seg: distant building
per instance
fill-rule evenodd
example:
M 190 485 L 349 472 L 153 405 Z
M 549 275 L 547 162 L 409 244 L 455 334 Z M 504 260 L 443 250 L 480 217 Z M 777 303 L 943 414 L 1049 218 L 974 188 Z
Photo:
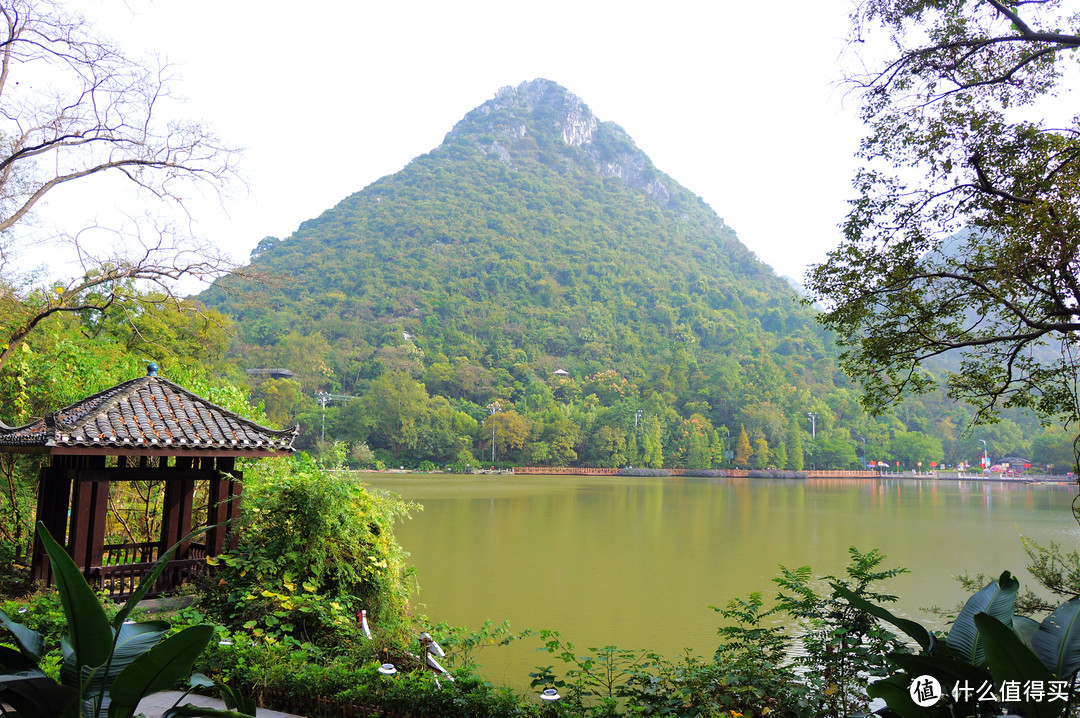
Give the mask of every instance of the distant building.
M 251 369 L 247 370 L 247 374 L 254 376 L 258 376 L 266 378 L 273 378 L 278 379 L 287 378 L 291 378 L 295 376 L 294 372 L 290 370 L 282 368 L 261 368 L 259 369 Z

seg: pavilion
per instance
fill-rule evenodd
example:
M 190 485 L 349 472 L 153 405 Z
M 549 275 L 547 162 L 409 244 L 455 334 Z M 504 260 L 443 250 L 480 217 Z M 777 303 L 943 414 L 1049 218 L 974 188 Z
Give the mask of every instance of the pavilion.
M 161 554 L 201 526 L 215 527 L 181 545 L 149 594 L 156 595 L 174 588 L 205 571 L 206 559 L 226 550 L 227 524 L 239 515 L 243 473 L 235 469 L 235 459 L 290 455 L 299 429 L 272 430 L 223 408 L 157 375 L 157 365 L 149 364 L 147 375 L 112 387 L 18 428 L 0 424 L 0 452 L 49 454 L 50 461 L 39 473 L 37 518 L 66 549 L 92 585 L 118 598 L 128 595 Z M 150 542 L 106 544 L 110 487 L 129 481 L 162 482 L 160 535 Z M 40 541 L 35 538 L 31 578 L 51 583 L 48 561 Z M 197 489 L 205 487 L 205 512 L 193 512 Z

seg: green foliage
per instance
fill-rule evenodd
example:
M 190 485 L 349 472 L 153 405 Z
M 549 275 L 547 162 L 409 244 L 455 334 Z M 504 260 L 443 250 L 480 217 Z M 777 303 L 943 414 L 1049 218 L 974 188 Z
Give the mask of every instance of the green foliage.
M 752 449 L 748 435 L 746 431 L 745 426 L 741 425 L 739 435 L 736 444 L 734 460 L 737 466 L 747 466 L 752 454 Z
M 6 613 L 0 611 L 0 621 L 7 628 L 18 650 L 0 646 L 0 660 L 4 675 L 0 675 L 0 696 L 23 718 L 104 718 L 131 718 L 143 696 L 170 688 L 190 674 L 193 664 L 212 636 L 214 627 L 203 624 L 189 626 L 166 637 L 170 625 L 161 621 L 139 622 L 125 620 L 138 602 L 144 597 L 176 550 L 174 546 L 163 554 L 129 599 L 111 620 L 74 562 L 45 529 L 43 524 L 39 524 L 39 537 L 50 560 L 67 631 L 61 640 L 63 656 L 59 683 L 40 668 L 46 647 L 42 634 L 10 619 Z M 249 713 L 219 714 L 240 717 L 254 713 L 254 705 L 243 702 Z M 205 714 L 195 710 L 191 715 Z
M 771 449 L 784 440 L 789 415 L 800 415 L 826 397 L 849 391 L 836 383 L 830 339 L 813 321 L 814 311 L 792 301 L 792 288 L 754 258 L 704 202 L 652 167 L 621 129 L 600 122 L 593 145 L 567 146 L 557 127 L 565 91 L 546 81 L 541 89 L 553 104 L 530 105 L 527 92 L 507 106 L 500 99 L 458 125 L 442 146 L 305 223 L 290 238 L 268 243 L 253 259 L 253 268 L 281 280 L 272 286 L 245 286 L 234 277 L 203 293 L 202 300 L 234 317 L 240 332 L 234 355 L 248 365 L 290 367 L 308 397 L 316 388 L 365 398 L 326 412 L 330 436 L 387 451 L 396 465 L 455 462 L 461 450 L 490 455 L 490 431 L 463 425 L 462 414 L 483 422 L 491 401 L 512 402 L 528 433 L 504 449 L 496 436 L 496 458 L 547 465 L 717 466 L 712 435 L 683 442 L 679 424 L 698 415 L 714 426 L 761 428 Z M 319 433 L 321 417 L 283 387 L 270 385 L 258 395 L 278 420 L 287 405 L 310 435 Z M 646 167 L 655 185 L 599 175 L 596 158 L 610 153 L 626 166 Z M 497 154 L 490 124 L 496 115 L 508 126 L 529 128 L 525 136 L 499 136 Z M 854 442 L 853 416 L 844 416 L 843 428 Z M 435 398 L 445 398 L 453 412 L 448 420 Z
M 394 539 L 393 523 L 417 507 L 364 487 L 352 474 L 327 471 L 305 456 L 288 460 L 265 461 L 246 471 L 239 548 L 211 561 L 219 568 L 203 585 L 203 606 L 210 616 L 233 629 L 258 627 L 259 635 L 293 644 L 314 643 L 328 644 L 355 639 L 355 615 L 362 608 L 390 634 L 401 631 L 409 587 L 404 552 Z
M 1060 0 L 1030 3 L 873 0 L 860 6 L 853 37 L 858 42 L 883 30 L 896 54 L 873 63 L 866 76 L 850 78 L 863 92 L 863 117 L 870 133 L 862 142 L 854 185 L 857 194 L 845 224 L 843 243 L 806 278 L 814 300 L 826 306 L 822 322 L 838 333 L 843 370 L 863 384 L 867 409 L 879 412 L 909 392 L 922 392 L 943 381 L 952 396 L 966 398 L 977 408 L 976 419 L 989 421 L 1003 407 L 1023 407 L 1049 419 L 1080 418 L 1072 343 L 1080 315 L 1076 280 L 1080 227 L 1080 137 L 1063 78 L 1073 75 L 1073 51 L 1080 47 L 1075 9 Z
M 894 653 L 888 656 L 895 669 L 889 677 L 871 686 L 869 694 L 885 699 L 892 710 L 905 717 L 976 716 L 999 713 L 1006 709 L 1041 718 L 1049 718 L 1066 715 L 1080 663 L 1080 599 L 1074 597 L 1059 606 L 1040 623 L 1012 613 L 1020 584 L 1007 571 L 970 597 L 957 616 L 944 641 L 940 641 L 919 624 L 896 616 L 841 587 L 836 588 L 852 605 L 898 627 L 914 639 L 921 649 L 920 654 Z M 918 707 L 907 692 L 911 683 L 917 676 L 932 676 L 944 688 L 944 696 L 928 707 Z M 1060 685 L 1068 700 L 1055 701 L 1018 692 L 1015 697 L 1007 697 L 1000 691 L 1007 681 L 1020 685 L 1041 685 L 1052 693 L 1054 684 Z M 979 694 L 979 687 L 989 684 L 995 685 L 989 700 Z M 953 686 L 961 686 L 954 694 Z
M 766 609 L 760 592 L 731 602 L 718 612 L 728 621 L 717 630 L 722 641 L 711 661 L 704 661 L 689 654 L 672 661 L 649 651 L 633 651 L 609 646 L 582 652 L 554 631 L 539 632 L 545 650 L 566 667 L 560 675 L 550 664 L 531 673 L 533 687 L 556 687 L 563 696 L 564 709 L 574 716 L 640 715 L 703 716 L 846 716 L 868 707 L 867 680 L 887 673 L 885 654 L 902 646 L 895 636 L 878 625 L 873 615 L 852 602 L 870 606 L 868 599 L 889 602 L 896 598 L 880 591 L 877 584 L 901 573 L 903 569 L 880 569 L 884 557 L 877 551 L 862 553 L 852 547 L 850 561 L 842 578 L 813 579 L 808 566 L 793 570 L 781 567 L 781 575 L 774 580 L 781 590 L 774 605 Z M 833 579 L 832 592 L 822 596 L 815 586 Z
M 816 701 L 819 714 L 841 716 L 867 711 L 869 704 L 866 692 L 867 677 L 884 675 L 886 671 L 885 654 L 900 648 L 900 643 L 894 635 L 880 627 L 872 617 L 841 597 L 850 594 L 869 600 L 893 603 L 895 596 L 880 593 L 875 584 L 905 572 L 906 569 L 880 569 L 885 557 L 877 549 L 862 553 L 853 547 L 849 551 L 851 558 L 843 577 L 824 577 L 833 587 L 832 593 L 822 596 L 817 592 L 808 566 L 793 570 L 781 567 L 781 576 L 773 580 L 781 588 L 776 607 L 796 619 L 804 633 L 801 642 L 804 653 L 794 661 L 805 669 L 805 681 Z

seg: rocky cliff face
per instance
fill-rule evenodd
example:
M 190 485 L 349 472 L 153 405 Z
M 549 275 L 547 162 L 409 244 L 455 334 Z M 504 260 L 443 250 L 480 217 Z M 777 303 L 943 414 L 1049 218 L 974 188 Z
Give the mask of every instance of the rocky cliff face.
M 580 98 L 556 83 L 543 79 L 535 79 L 513 87 L 502 87 L 492 99 L 467 114 L 447 136 L 474 135 L 483 152 L 494 152 L 507 167 L 514 167 L 514 146 L 516 142 L 534 137 L 557 138 L 565 149 L 590 162 L 601 175 L 618 178 L 653 198 L 663 209 L 671 208 L 673 182 L 657 170 L 645 154 L 639 150 L 626 132 L 614 123 L 600 121 Z

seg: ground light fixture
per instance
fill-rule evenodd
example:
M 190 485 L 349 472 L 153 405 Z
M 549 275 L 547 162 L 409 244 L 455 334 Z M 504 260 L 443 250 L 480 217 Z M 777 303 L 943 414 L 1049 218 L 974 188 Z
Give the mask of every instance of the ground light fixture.
M 378 668 L 378 672 L 384 676 L 389 677 L 395 675 L 397 671 L 396 667 L 390 663 L 384 663 Z
M 555 688 L 547 688 L 540 694 L 541 700 L 552 702 L 560 700 L 562 696 L 560 696 Z

